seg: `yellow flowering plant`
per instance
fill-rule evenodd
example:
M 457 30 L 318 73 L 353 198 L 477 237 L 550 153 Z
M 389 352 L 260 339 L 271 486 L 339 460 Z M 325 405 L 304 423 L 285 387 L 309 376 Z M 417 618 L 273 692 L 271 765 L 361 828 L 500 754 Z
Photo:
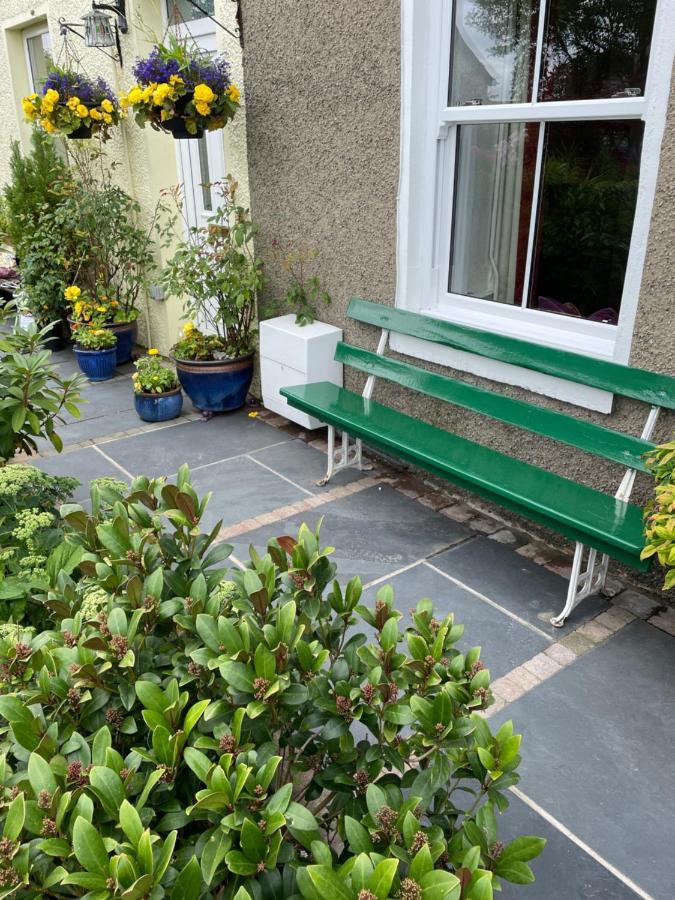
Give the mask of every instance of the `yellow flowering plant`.
M 111 128 L 119 123 L 123 114 L 121 107 L 112 90 L 102 78 L 93 80 L 73 70 L 54 67 L 48 74 L 40 94 L 33 93 L 23 98 L 22 105 L 25 118 L 50 134 L 58 134 L 70 137 L 85 138 L 97 133 L 106 141 L 109 137 Z
M 114 348 L 117 342 L 117 337 L 111 330 L 90 325 L 81 325 L 73 328 L 73 339 L 78 349 L 91 351 L 106 350 Z
M 71 285 L 64 290 L 64 297 L 69 306 L 70 312 L 69 317 L 72 322 L 79 324 L 100 326 L 122 321 L 118 314 L 119 304 L 117 300 L 99 292 L 96 297 L 92 297 L 77 285 Z
M 170 35 L 167 43 L 155 46 L 148 57 L 137 62 L 133 70 L 137 83 L 127 92 L 120 95 L 120 107 L 133 109 L 137 123 L 143 128 L 147 122 L 157 130 L 169 131 L 176 137 L 199 137 L 204 130 L 222 129 L 235 114 L 240 102 L 240 91 L 231 81 L 228 61 L 222 56 L 212 58 Z
M 168 366 L 161 358 L 156 348 L 150 348 L 145 356 L 141 357 L 135 364 L 136 370 L 132 377 L 135 393 L 163 394 L 175 390 L 178 386 L 178 381 L 174 369 Z

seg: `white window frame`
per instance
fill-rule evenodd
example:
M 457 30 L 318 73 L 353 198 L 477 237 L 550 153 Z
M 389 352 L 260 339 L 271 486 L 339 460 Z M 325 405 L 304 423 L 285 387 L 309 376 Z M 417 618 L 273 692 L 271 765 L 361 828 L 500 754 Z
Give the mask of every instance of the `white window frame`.
M 25 58 L 28 81 L 31 91 L 37 91 L 37 87 L 34 83 L 32 65 L 28 45 L 28 40 L 35 37 L 41 36 L 45 34 L 50 35 L 49 25 L 47 21 L 42 21 L 36 25 L 30 26 L 22 31 L 22 39 Z M 50 50 L 51 48 L 51 36 L 50 38 Z
M 402 0 L 401 154 L 397 223 L 397 306 L 438 318 L 622 363 L 628 362 L 648 237 L 675 50 L 675 0 L 658 0 L 644 96 L 614 99 L 483 105 L 451 108 L 447 106 L 453 0 L 434 0 L 433 4 Z M 447 292 L 457 125 L 469 122 L 536 122 L 545 121 L 621 119 L 638 119 L 645 123 L 637 200 L 618 325 L 611 325 Z M 406 336 L 392 335 L 392 347 L 400 352 L 502 382 L 516 385 L 602 412 L 611 412 L 612 394 L 431 344 Z M 544 16 L 540 17 L 538 47 L 542 45 Z

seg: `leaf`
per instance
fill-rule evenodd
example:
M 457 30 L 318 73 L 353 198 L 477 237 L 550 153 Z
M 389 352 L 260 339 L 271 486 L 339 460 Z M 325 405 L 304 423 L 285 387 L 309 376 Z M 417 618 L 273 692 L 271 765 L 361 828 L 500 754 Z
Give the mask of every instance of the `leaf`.
M 3 833 L 3 837 L 11 841 L 17 841 L 23 828 L 25 817 L 25 800 L 23 792 L 18 794 L 10 804 L 7 810 Z
M 502 851 L 498 859 L 499 864 L 506 861 L 528 861 L 540 855 L 546 844 L 546 839 L 534 836 L 520 836 L 508 844 Z
M 203 847 L 201 859 L 201 869 L 206 885 L 210 885 L 218 869 L 231 845 L 231 839 L 219 826 L 210 837 Z
M 253 693 L 253 672 L 244 664 L 240 662 L 226 661 L 220 667 L 223 677 L 235 690 L 247 693 Z
M 192 706 L 184 718 L 183 729 L 186 738 L 187 738 L 196 725 L 211 701 L 207 699 L 199 701 Z
M 159 713 L 164 713 L 170 703 L 164 693 L 155 683 L 144 680 L 138 680 L 135 685 L 136 694 L 144 707 Z
M 94 766 L 90 771 L 89 778 L 91 786 L 99 798 L 106 812 L 113 818 L 117 816 L 122 803 L 125 799 L 125 791 L 124 786 L 118 774 L 112 769 L 102 766 Z
M 435 870 L 424 875 L 420 883 L 422 890 L 422 896 L 423 900 L 459 900 L 461 892 L 461 884 L 458 878 L 451 873 L 439 870 Z
M 516 884 L 527 884 L 535 881 L 535 877 L 529 865 L 525 862 L 514 860 L 508 860 L 502 863 L 500 858 L 495 868 L 495 872 L 499 877 Z
M 213 764 L 207 755 L 192 747 L 186 747 L 184 751 L 184 757 L 185 761 L 189 767 L 197 776 L 202 782 L 207 783 L 207 776 Z
M 136 846 L 143 832 L 143 826 L 139 815 L 136 809 L 130 804 L 128 800 L 124 799 L 120 805 L 119 814 L 119 823 L 124 833 L 132 845 Z
M 318 893 L 328 900 L 352 900 L 352 893 L 341 880 L 333 871 L 331 867 L 318 865 L 312 865 L 307 867 L 306 871 Z
M 369 880 L 369 888 L 376 896 L 378 900 L 386 900 L 398 868 L 399 861 L 396 859 L 385 859 L 377 864 Z
M 219 653 L 221 642 L 216 622 L 212 616 L 204 614 L 198 614 L 195 622 L 198 634 L 203 640 L 205 645 L 214 652 Z
M 291 798 L 293 787 L 292 782 L 284 785 L 272 795 L 265 805 L 265 813 L 270 814 L 278 812 L 285 813 Z
M 171 900 L 197 900 L 201 892 L 202 886 L 201 869 L 196 857 L 192 856 L 188 862 L 178 875 L 171 891 L 170 896 Z
M 240 837 L 241 847 L 246 857 L 253 862 L 259 862 L 264 860 L 267 852 L 267 843 L 263 834 L 258 826 L 251 819 L 245 819 L 242 826 Z
M 257 869 L 256 863 L 249 860 L 241 851 L 235 850 L 228 852 L 225 858 L 226 865 L 231 872 L 236 875 L 249 876 L 255 873 Z
M 345 832 L 348 844 L 353 853 L 371 853 L 373 850 L 373 845 L 369 833 L 363 825 L 355 819 L 349 816 L 345 816 L 344 821 Z
M 54 774 L 46 760 L 34 751 L 30 755 L 27 768 L 29 781 L 36 795 L 42 791 L 46 791 L 51 795 L 56 791 L 57 783 Z
M 78 816 L 74 824 L 72 841 L 75 854 L 78 861 L 88 872 L 107 878 L 109 867 L 108 855 L 98 830 L 84 818 Z
M 396 618 L 392 616 L 391 618 L 387 619 L 380 633 L 379 640 L 381 648 L 386 651 L 393 649 L 396 645 L 399 638 L 399 632 Z

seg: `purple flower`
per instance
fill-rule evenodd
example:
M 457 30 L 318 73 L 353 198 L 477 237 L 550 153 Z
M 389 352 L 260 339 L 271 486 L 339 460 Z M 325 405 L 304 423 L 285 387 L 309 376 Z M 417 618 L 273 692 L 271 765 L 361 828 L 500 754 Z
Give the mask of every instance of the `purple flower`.
M 42 91 L 43 95 L 50 89 L 58 91 L 60 104 L 65 104 L 70 97 L 76 96 L 84 104 L 89 107 L 100 105 L 102 99 L 107 99 L 117 106 L 117 100 L 112 90 L 106 82 L 100 77 L 93 81 L 80 73 L 70 70 L 54 68 L 47 76 Z
M 165 58 L 158 47 L 154 47 L 147 59 L 137 61 L 133 69 L 133 73 L 139 83 L 145 85 L 155 82 L 168 82 L 171 75 L 179 74 L 180 70 L 180 62 L 175 58 L 171 57 Z
M 178 51 L 162 46 L 153 47 L 148 57 L 137 61 L 132 71 L 140 85 L 169 82 L 171 75 L 180 75 L 188 89 L 202 83 L 206 84 L 216 93 L 223 93 L 230 84 L 230 65 L 224 56 L 211 57 L 187 52 L 182 48 Z

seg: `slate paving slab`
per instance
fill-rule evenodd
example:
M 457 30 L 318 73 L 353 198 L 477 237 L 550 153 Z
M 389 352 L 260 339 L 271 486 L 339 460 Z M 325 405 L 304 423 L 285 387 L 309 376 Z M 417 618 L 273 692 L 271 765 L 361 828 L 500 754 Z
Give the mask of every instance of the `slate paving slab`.
M 211 463 L 287 440 L 292 440 L 290 436 L 256 419 L 251 419 L 243 412 L 213 417 L 209 422 L 195 421 L 163 428 L 107 443 L 104 451 L 132 474 L 155 476 L 174 474 L 185 462 L 191 468 Z M 244 511 L 241 520 L 249 516 Z
M 675 782 L 675 656 L 672 637 L 638 620 L 620 630 L 615 636 L 547 680 L 494 716 L 495 726 L 509 718 L 523 735 L 520 789 L 655 898 L 675 897 L 675 817 L 673 813 L 673 786 Z
M 450 581 L 424 564 L 420 564 L 386 581 L 394 588 L 394 606 L 404 614 L 398 626 L 401 631 L 413 623 L 410 610 L 421 598 L 429 598 L 433 601 L 436 618 L 440 619 L 453 612 L 455 623 L 465 625 L 464 635 L 457 646 L 464 652 L 474 646 L 482 646 L 481 659 L 490 670 L 492 679 L 498 678 L 551 645 L 546 637 L 534 632 Z M 369 608 L 373 607 L 376 594 L 381 584 L 365 590 L 363 601 Z
M 254 452 L 252 456 L 286 477 L 314 493 L 320 493 L 332 490 L 333 488 L 359 480 L 369 474 L 352 468 L 337 472 L 327 485 L 321 486 L 315 483 L 326 475 L 327 455 L 299 440 L 294 440 L 278 446 Z
M 81 483 L 74 493 L 73 499 L 77 502 L 87 499 L 89 495 L 89 483 L 92 479 L 103 476 L 111 476 L 121 480 L 125 480 L 124 475 L 92 447 L 71 451 L 66 453 L 45 458 L 34 457 L 29 460 L 29 464 L 54 475 L 66 475 L 76 477 Z
M 530 896 L 535 900 L 623 900 L 634 900 L 637 894 L 592 857 L 517 797 L 510 793 L 510 806 L 498 820 L 498 831 L 500 839 L 506 843 L 521 835 L 534 835 L 546 838 L 547 843 L 542 854 L 530 863 L 536 879 L 534 884 L 525 888 L 502 880 L 503 891 L 496 896 L 504 899 L 525 900 Z
M 460 546 L 436 557 L 433 561 L 436 566 L 544 631 L 556 640 L 578 627 L 584 621 L 597 615 L 608 607 L 608 601 L 598 597 L 589 597 L 577 607 L 562 628 L 556 628 L 550 624 L 551 616 L 560 612 L 564 605 L 567 592 L 567 580 L 516 553 L 511 549 L 489 539 L 481 537 L 470 545 Z
M 296 533 L 304 521 L 312 528 L 323 516 L 322 543 L 336 548 L 332 558 L 338 564 L 338 577 L 342 583 L 355 575 L 359 576 L 364 584 L 470 537 L 472 533 L 464 527 L 407 498 L 386 485 L 378 485 L 277 523 L 257 529 L 233 540 L 236 554 L 245 553 L 250 543 L 263 549 L 270 537 Z
M 209 491 L 213 492 L 203 520 L 204 527 L 209 529 L 221 519 L 224 527 L 241 521 L 305 499 L 308 494 L 271 472 L 258 465 L 251 459 L 241 457 L 235 459 L 210 465 L 193 473 L 192 482 L 194 488 L 200 496 Z

